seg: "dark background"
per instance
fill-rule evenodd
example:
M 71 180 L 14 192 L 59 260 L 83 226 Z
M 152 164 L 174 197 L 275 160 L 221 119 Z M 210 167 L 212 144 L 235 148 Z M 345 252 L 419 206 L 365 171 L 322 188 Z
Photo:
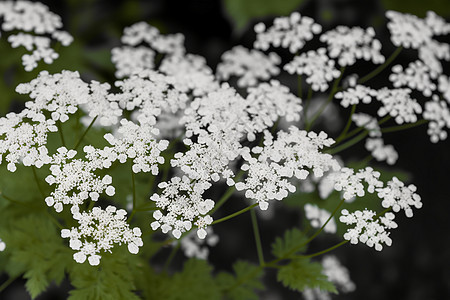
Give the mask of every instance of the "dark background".
M 403 132 L 384 135 L 386 142 L 394 145 L 400 156 L 395 168 L 410 172 L 412 182 L 417 186 L 424 205 L 422 209 L 414 211 L 414 216 L 411 220 L 399 213 L 396 219 L 400 227 L 392 232 L 393 245 L 379 252 L 362 245 L 346 245 L 333 252 L 350 271 L 351 277 L 358 287 L 354 293 L 334 297 L 338 299 L 384 299 L 435 300 L 450 299 L 450 222 L 448 216 L 450 209 L 449 184 L 450 161 L 448 141 L 432 144 L 426 133 L 426 125 Z M 55 12 L 62 15 L 66 30 L 88 45 L 85 51 L 105 51 L 118 44 L 122 29 L 138 21 L 146 21 L 160 28 L 163 33 L 182 33 L 187 37 L 185 42 L 188 52 L 204 56 L 213 69 L 218 62 L 222 53 L 239 43 L 250 48 L 255 37 L 251 29 L 257 21 L 271 22 L 272 16 L 262 17 L 250 22 L 248 26 L 237 30 L 233 24 L 234 20 L 226 10 L 223 2 L 214 0 L 95 1 L 43 1 Z M 387 57 L 393 49 L 386 31 L 384 15 L 386 1 L 320 1 L 305 1 L 297 10 L 303 14 L 313 18 L 324 27 L 324 31 L 340 24 L 349 26 L 374 27 L 383 45 L 383 52 Z M 222 225 L 214 226 L 222 241 L 211 251 L 210 260 L 217 270 L 229 269 L 232 262 L 239 258 L 257 261 L 249 215 L 243 215 Z M 274 218 L 268 221 L 260 221 L 261 232 L 266 254 L 270 251 L 269 246 L 274 237 L 282 233 L 281 228 L 288 228 L 298 223 L 298 216 L 278 208 Z M 277 283 L 275 273 L 268 271 L 265 277 L 266 291 L 261 294 L 261 299 L 301 299 L 297 293 L 290 292 Z M 22 283 L 19 279 L 0 295 L 0 299 L 29 299 Z M 70 285 L 66 282 L 60 287 L 53 287 L 37 299 L 65 299 Z M 94 65 L 92 73 L 85 75 L 105 81 L 113 81 L 110 65 Z M 362 144 L 342 154 L 344 158 L 364 157 L 366 153 Z M 330 240 L 320 238 L 312 243 L 312 248 L 323 249 L 330 246 Z M 406 51 L 398 62 L 407 62 L 414 58 L 414 53 Z M 387 82 L 382 79 L 376 79 L 367 83 L 378 88 Z M 374 66 L 363 64 L 360 75 L 369 72 Z M 230 203 L 224 210 L 235 211 L 235 207 Z M 423 13 L 427 8 L 427 1 L 422 2 Z M 340 110 L 343 119 L 347 111 Z M 378 77 L 387 76 L 387 70 Z M 0 282 L 7 278 L 3 275 Z M 406 8 L 409 2 L 404 1 Z M 179 254 L 178 261 L 183 258 Z M 309 47 L 314 48 L 314 42 Z

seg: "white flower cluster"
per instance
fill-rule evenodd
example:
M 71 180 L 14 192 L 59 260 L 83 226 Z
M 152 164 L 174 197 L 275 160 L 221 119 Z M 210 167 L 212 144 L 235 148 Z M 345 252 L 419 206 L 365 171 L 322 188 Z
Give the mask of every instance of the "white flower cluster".
M 183 34 L 161 35 L 158 29 L 144 22 L 140 22 L 124 29 L 124 33 L 121 40 L 125 46 L 114 48 L 112 50 L 112 61 L 115 65 L 117 70 L 115 75 L 119 78 L 127 77 L 145 70 L 152 70 L 155 66 L 155 59 L 156 53 L 164 55 L 183 55 L 185 51 L 184 44 L 184 38 Z
M 398 154 L 394 147 L 391 145 L 385 145 L 383 139 L 381 138 L 370 138 L 366 140 L 365 147 L 377 161 L 385 161 L 388 163 L 387 164 L 391 165 L 395 164 L 398 158 Z
M 425 19 L 421 19 L 416 16 L 392 11 L 388 11 L 385 16 L 390 20 L 387 25 L 391 35 L 391 39 L 394 45 L 409 48 L 418 49 L 419 53 L 419 58 L 433 71 L 439 74 L 443 71 L 442 66 L 439 59 L 450 60 L 450 45 L 441 43 L 432 38 L 436 35 L 445 35 L 450 33 L 450 24 L 433 12 L 428 11 Z
M 392 89 L 384 88 L 377 91 L 377 99 L 384 105 L 378 109 L 378 116 L 382 117 L 389 114 L 392 118 L 393 117 L 397 124 L 409 123 L 413 123 L 417 121 L 417 114 L 422 113 L 422 108 L 418 102 L 410 97 L 411 89 Z
M 189 231 L 195 224 L 198 228 L 197 235 L 200 239 L 204 239 L 207 234 L 206 227 L 211 224 L 213 220 L 211 216 L 206 215 L 214 206 L 214 202 L 210 199 L 203 200 L 202 195 L 211 185 L 210 183 L 203 181 L 198 182 L 192 181 L 186 176 L 181 177 L 174 177 L 168 182 L 162 182 L 157 186 L 163 190 L 162 195 L 154 194 L 149 198 L 155 202 L 157 207 L 161 209 L 154 212 L 152 217 L 156 220 L 150 224 L 154 231 L 160 227 L 164 233 L 171 232 L 176 239 L 180 238 L 182 233 Z M 161 212 L 165 209 L 168 211 L 165 215 Z
M 431 93 L 436 90 L 436 84 L 432 82 L 437 78 L 438 74 L 434 72 L 426 65 L 422 61 L 418 60 L 410 63 L 405 70 L 401 65 L 395 65 L 392 69 L 392 73 L 389 78 L 395 88 L 404 87 L 408 87 L 422 92 L 424 96 L 429 97 L 433 94 Z
M 208 246 L 212 247 L 216 246 L 219 241 L 219 236 L 213 233 L 213 229 L 210 227 L 206 229 L 207 233 L 207 237 L 204 239 L 200 239 L 194 232 L 190 232 L 184 237 L 180 241 L 181 248 L 186 257 L 190 258 L 194 257 L 198 259 L 206 260 L 209 254 L 209 250 Z
M 171 84 L 173 84 L 176 89 L 184 93 L 192 93 L 195 97 L 203 96 L 212 91 L 217 90 L 220 86 L 213 74 L 211 68 L 206 64 L 206 60 L 201 56 L 190 54 L 184 55 L 175 55 L 169 56 L 163 59 L 159 68 L 159 71 L 165 74 L 171 78 Z
M 22 46 L 33 53 L 25 54 L 21 58 L 26 71 L 30 71 L 37 67 L 37 63 L 42 60 L 49 65 L 59 56 L 50 46 L 52 39 L 60 42 L 63 46 L 67 46 L 71 44 L 74 39 L 67 32 L 58 30 L 62 27 L 61 17 L 51 12 L 47 6 L 39 2 L 25 1 L 2 1 L 0 4 L 0 16 L 3 20 L 1 27 L 3 31 L 7 32 L 16 30 L 23 31 L 9 36 L 8 40 L 13 48 Z
M 237 84 L 240 87 L 255 86 L 260 81 L 269 80 L 273 75 L 278 75 L 280 71 L 277 65 L 281 64 L 281 59 L 277 54 L 272 52 L 267 55 L 260 51 L 254 49 L 250 50 L 241 46 L 236 46 L 222 55 L 221 60 L 217 67 L 216 73 L 218 78 L 222 80 L 228 80 L 231 76 L 235 76 L 239 77 Z
M 293 12 L 289 17 L 281 17 L 275 18 L 272 26 L 266 29 L 266 27 L 262 22 L 255 25 L 254 29 L 256 33 L 256 40 L 254 43 L 254 48 L 263 50 L 267 50 L 270 46 L 286 48 L 292 53 L 295 53 L 301 49 L 302 49 L 306 42 L 312 39 L 314 34 L 319 34 L 323 28 L 318 24 L 314 23 L 313 19 L 306 16 L 301 16 L 301 14 L 297 12 Z
M 438 79 L 438 89 L 442 96 L 446 101 L 450 103 L 450 77 L 445 75 L 440 75 Z
M 374 193 L 376 188 L 382 187 L 383 183 L 379 180 L 380 174 L 378 171 L 374 171 L 370 166 L 360 170 L 355 174 L 353 169 L 344 167 L 345 168 L 341 168 L 339 172 L 335 172 L 328 175 L 334 183 L 335 190 L 343 192 L 343 198 L 348 201 L 357 196 L 362 198 L 365 194 L 365 187 L 363 183 L 364 181 L 368 186 L 367 191 L 370 193 Z
M 50 112 L 52 121 L 66 122 L 69 118 L 69 115 L 73 114 L 81 107 L 86 110 L 91 118 L 98 117 L 101 124 L 105 126 L 117 123 L 118 119 L 122 112 L 116 103 L 108 99 L 109 96 L 108 91 L 110 88 L 109 84 L 100 84 L 99 82 L 93 81 L 89 84 L 83 81 L 78 72 L 66 71 L 54 74 L 49 74 L 46 70 L 39 73 L 38 77 L 27 83 L 20 84 L 16 87 L 16 91 L 21 94 L 28 94 L 33 100 L 25 103 L 26 109 L 27 117 L 31 118 L 37 114 L 43 114 L 45 111 Z
M 323 92 L 327 90 L 329 86 L 328 83 L 341 75 L 341 72 L 335 68 L 335 62 L 327 56 L 325 48 L 320 48 L 316 51 L 312 50 L 294 57 L 292 61 L 285 65 L 284 68 L 289 74 L 306 75 L 306 82 L 309 83 L 314 91 L 319 91 Z
M 371 60 L 373 63 L 378 64 L 383 63 L 385 60 L 384 56 L 380 53 L 381 48 L 381 44 L 379 40 L 375 39 L 375 31 L 371 26 L 365 30 L 359 27 L 350 28 L 345 26 L 337 26 L 336 28 L 325 33 L 320 36 L 320 40 L 327 43 L 329 55 L 332 58 L 338 58 L 338 62 L 340 66 L 349 66 L 355 64 L 357 59 L 363 59 L 367 61 Z
M 348 168 L 343 168 L 338 172 L 330 174 L 335 184 L 335 189 L 344 192 L 343 197 L 348 200 L 355 196 L 361 197 L 365 195 L 365 188 L 361 181 L 365 181 L 368 184 L 367 191 L 371 193 L 376 192 L 378 197 L 381 199 L 381 203 L 384 208 L 391 208 L 396 212 L 403 208 L 407 217 L 412 217 L 413 213 L 411 207 L 421 208 L 422 204 L 420 196 L 416 193 L 416 187 L 412 185 L 407 186 L 397 178 L 394 177 L 384 185 L 379 179 L 380 173 L 375 171 L 368 166 L 366 169 L 360 170 L 355 174 L 353 170 Z M 397 224 L 393 221 L 395 217 L 394 213 L 388 212 L 378 218 L 376 212 L 366 209 L 362 211 L 358 210 L 350 214 L 345 208 L 341 213 L 340 221 L 348 225 L 355 225 L 354 229 L 350 227 L 344 235 L 344 239 L 348 240 L 353 244 L 360 242 L 364 243 L 371 247 L 375 246 L 375 250 L 382 251 L 382 243 L 390 246 L 392 242 L 387 231 L 389 229 L 397 228 Z
M 77 251 L 73 256 L 75 261 L 82 264 L 87 258 L 90 265 L 94 266 L 99 265 L 101 257 L 100 253 L 105 252 L 110 252 L 115 244 L 127 244 L 129 252 L 136 255 L 143 244 L 141 237 L 141 230 L 137 227 L 130 229 L 129 225 L 126 221 L 126 211 L 122 209 L 117 210 L 115 206 L 109 206 L 104 210 L 98 207 L 94 207 L 91 211 L 81 213 L 77 212 L 73 215 L 74 219 L 78 221 L 79 226 L 61 230 L 61 236 L 64 238 L 70 238 L 70 248 Z
M 361 113 L 356 113 L 352 115 L 352 120 L 355 124 L 356 126 L 360 127 L 364 127 L 368 132 L 370 137 L 381 137 L 381 129 L 378 123 L 377 119 L 367 114 Z
M 389 236 L 390 234 L 389 229 L 394 229 L 398 227 L 394 220 L 395 216 L 392 212 L 387 212 L 383 217 L 376 218 L 376 213 L 373 211 L 365 209 L 362 211 L 358 210 L 352 213 L 345 209 L 341 211 L 342 214 L 339 220 L 348 225 L 354 225 L 354 228 L 348 229 L 344 235 L 344 239 L 349 240 L 351 244 L 356 244 L 359 242 L 364 243 L 370 247 L 375 247 L 376 251 L 381 251 L 383 247 L 382 244 L 389 246 L 392 244 L 392 240 Z
M 58 131 L 54 120 L 45 120 L 44 114 L 30 114 L 25 110 L 18 114 L 14 113 L 9 113 L 4 117 L 0 118 L 0 164 L 3 160 L 3 155 L 6 154 L 5 159 L 8 163 L 7 167 L 8 171 L 13 172 L 17 169 L 16 164 L 22 161 L 24 165 L 29 166 L 33 165 L 39 168 L 46 164 L 50 163 L 51 159 L 48 154 L 48 150 L 46 146 L 48 133 Z M 30 124 L 23 120 L 31 117 L 32 121 L 38 123 Z
M 410 206 L 413 206 L 419 210 L 422 206 L 421 197 L 415 193 L 417 189 L 413 184 L 407 186 L 397 178 L 393 176 L 392 180 L 387 183 L 386 187 L 377 190 L 379 198 L 383 199 L 382 204 L 383 208 L 387 208 L 391 207 L 394 212 L 398 212 L 400 209 L 404 210 L 407 217 L 413 217 L 413 212 Z
M 335 96 L 336 99 L 341 99 L 340 105 L 345 108 L 351 105 L 356 105 L 361 102 L 365 104 L 371 103 L 373 97 L 377 96 L 377 91 L 366 86 L 362 85 L 355 85 L 357 86 L 351 87 L 344 91 L 336 93 Z
M 450 128 L 450 110 L 446 101 L 440 100 L 437 95 L 433 95 L 432 100 L 425 103 L 425 106 L 423 114 L 424 119 L 429 120 L 428 128 L 427 132 L 430 137 L 431 142 L 436 143 L 441 140 L 445 140 L 448 135 L 446 131 L 445 132 L 443 127 Z
M 309 220 L 312 227 L 314 228 L 318 228 L 322 227 L 331 215 L 327 210 L 321 209 L 316 205 L 314 205 L 307 203 L 304 207 L 305 213 L 305 217 Z M 327 224 L 324 228 L 324 231 L 328 233 L 336 233 L 336 224 L 334 218 L 332 218 Z
M 184 108 L 188 99 L 187 95 L 174 88 L 173 87 L 173 78 L 154 71 L 143 71 L 137 74 L 132 75 L 127 79 L 120 81 L 116 81 L 115 85 L 121 90 L 121 93 L 109 95 L 110 101 L 117 102 L 120 108 L 126 110 L 133 111 L 137 114 L 136 119 L 142 124 L 156 125 L 156 117 L 164 111 L 168 111 L 175 113 L 179 108 Z
M 336 286 L 340 292 L 347 293 L 354 291 L 356 287 L 355 283 L 351 281 L 348 270 L 343 266 L 335 256 L 327 255 L 322 260 L 322 273 L 327 276 L 328 280 Z M 318 288 L 306 288 L 302 293 L 303 297 L 307 300 L 331 300 L 332 298 L 331 294 L 325 291 L 322 291 Z
M 267 131 L 265 131 L 264 147 L 257 146 L 252 149 L 252 153 L 259 154 L 257 158 L 252 157 L 249 152 L 243 155 L 245 162 L 240 168 L 244 171 L 248 171 L 247 176 L 244 182 L 239 182 L 235 185 L 237 190 L 246 190 L 245 197 L 256 201 L 262 210 L 266 210 L 269 204 L 268 200 L 281 200 L 288 196 L 288 192 L 294 193 L 296 189 L 288 180 L 294 176 L 298 179 L 302 180 L 306 179 L 311 170 L 316 177 L 322 177 L 325 172 L 331 170 L 338 170 L 341 166 L 328 154 L 321 153 L 320 149 L 329 146 L 335 142 L 323 132 L 319 134 L 303 131 L 291 125 L 288 132 L 280 131 L 276 140 L 274 142 L 272 135 Z

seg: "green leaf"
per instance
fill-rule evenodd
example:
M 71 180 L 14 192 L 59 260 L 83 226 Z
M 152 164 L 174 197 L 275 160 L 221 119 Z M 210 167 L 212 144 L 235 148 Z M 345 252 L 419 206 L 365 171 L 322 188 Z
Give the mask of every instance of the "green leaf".
M 448 0 L 430 0 L 426 1 L 420 0 L 411 0 L 407 1 L 401 0 L 382 0 L 382 3 L 386 10 L 395 10 L 400 12 L 413 14 L 422 17 L 426 17 L 426 12 L 430 10 L 434 11 L 441 16 L 445 18 L 450 17 L 450 6 Z
M 45 274 L 45 270 L 42 268 L 34 268 L 29 270 L 24 274 L 24 278 L 28 279 L 27 280 L 25 284 L 25 286 L 30 295 L 32 299 L 34 299 L 44 291 L 45 291 L 49 284 L 48 278 Z
M 225 299 L 240 300 L 256 300 L 260 297 L 254 292 L 257 290 L 263 290 L 264 286 L 261 282 L 261 278 L 263 274 L 263 269 L 246 261 L 237 261 L 233 266 L 236 276 L 223 272 L 217 276 L 217 280 L 219 287 L 227 297 Z
M 271 17 L 278 16 L 287 15 L 299 7 L 305 0 L 285 0 L 281 1 L 267 0 L 223 0 L 225 9 L 233 23 L 235 30 L 240 31 L 244 29 L 255 19 L 271 16 Z
M 307 288 L 318 288 L 323 291 L 327 291 L 337 293 L 335 286 L 330 282 L 328 280 L 326 275 L 322 274 L 322 267 L 320 263 L 310 262 L 309 258 L 298 258 L 293 260 L 287 265 L 283 266 L 278 272 L 277 276 L 277 280 L 283 284 L 284 286 L 296 291 L 302 292 Z
M 194 259 L 190 259 L 184 263 L 182 272 L 176 273 L 171 280 L 169 293 L 166 297 L 160 299 L 175 300 L 198 299 L 221 299 L 220 294 L 215 281 L 211 274 L 213 268 L 204 260 Z
M 135 289 L 133 274 L 130 269 L 129 262 L 126 258 L 130 254 L 126 254 L 124 249 L 114 249 L 112 254 L 106 254 L 102 255 L 100 266 L 96 267 L 91 266 L 87 263 L 81 264 L 74 263 L 73 267 L 70 271 L 71 284 L 76 288 L 70 292 L 69 300 L 103 300 L 113 299 L 134 300 L 141 299 L 133 292 Z
M 272 254 L 278 258 L 284 257 L 282 258 L 287 258 L 296 253 L 300 252 L 304 252 L 306 249 L 306 245 L 300 248 L 297 248 L 307 241 L 307 237 L 297 228 L 293 228 L 286 231 L 283 237 L 277 237 L 275 241 L 272 245 Z

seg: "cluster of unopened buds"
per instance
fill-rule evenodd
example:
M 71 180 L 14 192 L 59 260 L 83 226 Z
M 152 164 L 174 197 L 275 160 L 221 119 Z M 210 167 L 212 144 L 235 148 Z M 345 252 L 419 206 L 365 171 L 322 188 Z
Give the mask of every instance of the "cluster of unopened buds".
M 181 245 L 189 257 L 206 258 L 208 251 L 200 246 L 204 238 L 209 246 L 217 244 L 218 237 L 211 230 L 217 199 L 205 199 L 204 193 L 216 185 L 225 184 L 238 191 L 263 211 L 299 190 L 300 183 L 312 179 L 322 195 L 338 191 L 343 203 L 355 201 L 367 193 L 377 194 L 384 212 L 365 209 L 351 212 L 346 209 L 340 211 L 339 221 L 350 226 L 343 237 L 353 244 L 362 243 L 379 250 L 392 244 L 389 230 L 396 228 L 395 214 L 403 209 L 407 217 L 413 217 L 413 208 L 420 208 L 422 203 L 414 185 L 407 185 L 395 177 L 386 182 L 380 181 L 380 173 L 369 166 L 358 170 L 345 167 L 336 154 L 343 140 L 351 137 L 348 130 L 353 122 L 356 131 L 367 135 L 365 147 L 374 159 L 392 165 L 399 157 L 393 146 L 384 144 L 382 125 L 389 120 L 399 127 L 407 124 L 428 123 L 428 133 L 432 142 L 444 140 L 450 127 L 450 78 L 443 73 L 442 61 L 450 61 L 450 46 L 437 41 L 434 36 L 450 34 L 450 24 L 431 11 L 424 19 L 388 10 L 386 14 L 392 43 L 398 47 L 388 60 L 384 56 L 381 42 L 375 38 L 375 29 L 340 26 L 320 34 L 323 28 L 312 19 L 297 13 L 275 19 L 271 25 L 260 23 L 255 26 L 256 38 L 253 50 L 238 46 L 223 54 L 216 71 L 208 67 L 204 58 L 186 52 L 182 34 L 162 35 L 156 28 L 141 22 L 125 29 L 121 40 L 123 45 L 112 50 L 112 60 L 116 67 L 115 90 L 107 83 L 85 82 L 77 72 L 65 71 L 55 74 L 42 71 L 33 81 L 17 86 L 16 91 L 31 98 L 22 111 L 0 118 L 0 160 L 13 173 L 20 164 L 28 167 L 48 168 L 50 173 L 44 180 L 54 189 L 44 200 L 59 213 L 68 206 L 78 226 L 61 230 L 61 237 L 69 239 L 75 261 L 98 266 L 102 253 L 113 251 L 115 245 L 126 244 L 130 253 L 136 254 L 143 245 L 140 228 L 128 225 L 136 211 L 134 206 L 128 219 L 127 212 L 112 205 L 105 208 L 94 206 L 100 198 L 113 198 L 119 186 L 114 186 L 114 177 L 107 174 L 112 165 L 130 163 L 133 174 L 150 173 L 157 177 L 161 166 L 171 165 L 173 177 L 159 183 L 157 191 L 150 191 L 148 202 L 154 204 L 154 212 L 148 221 L 149 227 L 182 240 Z M 5 1 L 0 4 L 2 37 L 11 30 L 24 31 L 7 37 L 13 47 L 22 46 L 33 53 L 22 57 L 25 70 L 33 70 L 41 59 L 50 64 L 58 56 L 50 45 L 55 41 L 67 47 L 73 39 L 63 30 L 60 18 L 39 3 L 24 1 Z M 87 131 L 94 125 L 110 131 L 103 137 L 109 145 L 102 148 L 86 145 L 82 148 L 62 146 L 53 153 L 47 147 L 48 137 L 60 131 L 59 127 L 76 114 L 82 114 Z M 386 67 L 403 48 L 417 49 L 418 59 L 406 66 L 394 65 L 389 79 L 393 86 L 376 89 L 364 84 L 371 76 L 349 80 L 348 86 L 339 86 L 347 67 L 363 60 Z M 344 108 L 353 108 L 348 126 L 336 139 L 326 133 L 310 131 L 316 120 L 333 99 Z M 311 117 L 306 112 L 308 107 L 301 92 L 295 94 L 276 77 L 283 71 L 299 78 L 312 92 L 330 94 L 329 100 Z M 321 228 L 330 233 L 336 232 L 335 214 L 309 203 L 303 206 L 306 217 L 314 228 Z M 287 48 L 294 57 L 282 67 L 280 56 L 274 52 L 276 48 Z M 185 150 L 174 153 L 168 161 L 162 155 L 180 140 Z M 322 47 L 302 53 L 302 47 L 317 36 Z M 376 114 L 370 114 L 363 107 L 370 103 L 377 106 Z M 336 267 L 336 263 L 324 261 L 324 265 Z M 308 290 L 305 297 L 320 291 Z M 0 238 L 0 252 L 6 248 Z M 236 78 L 238 89 L 230 85 Z M 427 100 L 413 98 L 417 93 Z M 156 64 L 158 53 L 164 58 Z M 191 234 L 195 229 L 198 239 Z

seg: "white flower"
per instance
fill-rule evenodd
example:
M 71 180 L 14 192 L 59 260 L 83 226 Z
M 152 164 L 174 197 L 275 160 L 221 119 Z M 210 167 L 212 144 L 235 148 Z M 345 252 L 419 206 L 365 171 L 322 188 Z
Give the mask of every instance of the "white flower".
M 430 137 L 431 142 L 436 143 L 441 140 L 445 140 L 448 134 L 443 128 L 450 128 L 450 111 L 446 101 L 440 100 L 437 95 L 433 95 L 432 100 L 425 103 L 425 108 L 423 114 L 423 118 L 430 121 L 428 125 L 428 129 L 427 132 Z
M 2 239 L 0 237 L 0 252 L 3 252 L 5 250 L 6 246 L 6 245 Z
M 49 46 L 53 38 L 64 46 L 68 46 L 74 39 L 66 32 L 57 30 L 62 27 L 61 17 L 49 11 L 47 6 L 39 2 L 25 1 L 4 1 L 0 3 L 0 17 L 3 21 L 2 26 L 2 30 L 7 32 L 17 30 L 30 33 L 21 32 L 9 36 L 8 40 L 13 48 L 24 46 L 28 51 L 32 51 L 31 54 L 23 54 L 22 61 L 26 71 L 30 71 L 37 67 L 37 63 L 41 60 L 48 64 L 52 63 L 54 59 L 58 58 L 58 54 Z M 38 35 L 28 34 L 33 33 Z
M 378 116 L 382 117 L 388 114 L 395 119 L 396 123 L 400 125 L 404 123 L 413 123 L 417 121 L 417 114 L 422 113 L 422 108 L 418 102 L 410 97 L 411 89 L 392 89 L 384 88 L 377 91 L 377 100 L 381 102 L 384 105 L 378 109 Z
M 281 63 L 281 59 L 277 54 L 272 52 L 267 55 L 260 51 L 254 49 L 250 50 L 241 46 L 237 46 L 222 54 L 221 61 L 217 67 L 217 75 L 219 79 L 227 80 L 233 75 L 239 77 L 237 84 L 240 87 L 255 86 L 260 81 L 268 80 L 273 76 L 279 74 L 279 68 L 276 66 Z
M 206 61 L 203 57 L 191 54 L 184 55 L 173 55 L 168 57 L 163 60 L 158 70 L 171 78 L 170 82 L 175 88 L 175 89 L 184 93 L 191 93 L 195 96 L 202 96 L 215 90 L 219 89 L 220 85 L 214 76 L 212 71 L 209 66 L 207 66 Z
M 408 14 L 404 14 L 393 11 L 387 11 L 386 16 L 390 21 L 387 26 L 391 33 L 391 39 L 394 45 L 409 48 L 418 49 L 419 53 L 419 58 L 432 70 L 439 74 L 442 73 L 442 66 L 439 60 L 441 59 L 450 60 L 450 46 L 447 44 L 440 43 L 432 38 L 436 35 L 444 35 L 450 33 L 450 24 L 446 23 L 444 19 L 438 16 L 434 12 L 428 11 L 426 19 L 421 19 L 416 16 Z
M 393 86 L 397 88 L 402 87 L 408 87 L 422 92 L 424 96 L 429 97 L 431 96 L 433 91 L 436 90 L 436 84 L 433 83 L 432 80 L 437 78 L 437 73 L 433 71 L 426 65 L 422 61 L 418 60 L 414 62 L 411 62 L 405 70 L 403 68 L 401 65 L 395 65 L 392 69 L 393 73 L 389 76 L 389 80 L 393 83 Z
M 375 189 L 383 186 L 383 184 L 378 178 L 380 177 L 380 173 L 373 170 L 370 166 L 363 169 L 358 170 L 355 174 L 353 169 L 344 167 L 339 172 L 335 172 L 329 175 L 330 179 L 334 181 L 334 186 L 335 190 L 343 192 L 343 198 L 348 201 L 355 197 L 355 196 L 362 197 L 365 195 L 365 187 L 363 183 L 364 182 L 368 185 L 367 190 L 369 193 L 373 193 Z
M 263 50 L 267 50 L 272 45 L 276 47 L 288 48 L 291 53 L 295 53 L 302 48 L 306 42 L 312 39 L 314 34 L 319 34 L 322 29 L 320 25 L 315 23 L 313 19 L 306 16 L 301 16 L 298 12 L 294 12 L 288 17 L 281 17 L 275 18 L 273 25 L 267 29 L 263 23 L 257 24 L 254 28 L 256 35 L 256 40 L 254 43 L 254 48 Z
M 144 70 L 150 70 L 154 69 L 155 52 L 147 47 L 141 46 L 135 47 L 125 46 L 120 47 L 116 47 L 111 50 L 111 60 L 116 67 L 115 77 L 119 78 L 128 77 L 133 74 L 138 73 Z
M 385 161 L 390 165 L 394 165 L 398 158 L 398 154 L 397 152 L 392 145 L 384 145 L 384 142 L 382 138 L 370 138 L 372 139 L 367 139 L 365 145 L 366 149 L 371 152 L 371 155 L 378 161 Z
M 377 119 L 367 114 L 361 113 L 356 113 L 352 115 L 352 121 L 359 127 L 363 127 L 369 132 L 369 136 L 372 137 L 380 137 L 381 135 L 381 129 L 379 125 L 378 124 Z
M 326 48 L 319 48 L 317 51 L 311 50 L 294 57 L 292 61 L 285 65 L 284 68 L 289 74 L 306 75 L 306 82 L 311 85 L 312 89 L 315 91 L 319 91 L 323 92 L 328 89 L 328 83 L 341 75 L 341 72 L 335 68 L 335 62 L 326 55 Z
M 397 178 L 393 176 L 392 180 L 387 183 L 386 187 L 377 189 L 378 195 L 382 199 L 382 207 L 387 208 L 392 207 L 393 212 L 397 212 L 401 209 L 404 210 L 407 217 L 413 217 L 413 212 L 410 206 L 413 206 L 419 210 L 422 206 L 421 197 L 416 193 L 417 187 L 411 184 L 407 186 Z
M 348 293 L 354 291 L 356 287 L 354 282 L 351 281 L 348 269 L 343 266 L 335 256 L 329 255 L 325 255 L 322 260 L 322 273 L 328 277 L 328 280 L 335 284 L 338 289 L 344 293 Z
M 320 149 L 330 146 L 334 141 L 323 132 L 318 135 L 313 132 L 300 131 L 297 127 L 291 126 L 288 132 L 280 131 L 276 141 L 272 140 L 272 135 L 266 130 L 265 135 L 264 147 L 255 147 L 252 152 L 258 154 L 257 158 L 253 157 L 248 153 L 241 155 L 245 161 L 241 168 L 244 171 L 248 171 L 247 176 L 244 182 L 235 184 L 237 190 L 246 190 L 245 197 L 254 200 L 259 204 L 261 209 L 267 209 L 269 200 L 281 200 L 288 196 L 288 192 L 293 193 L 297 189 L 287 180 L 295 176 L 298 179 L 305 180 L 311 171 L 315 177 L 321 177 L 327 170 L 338 170 L 341 166 L 328 154 L 321 153 Z
M 438 89 L 444 99 L 449 103 L 450 103 L 450 77 L 449 77 L 445 75 L 440 75 L 438 79 Z
M 182 233 L 190 230 L 193 225 L 198 225 L 197 235 L 202 239 L 207 235 L 206 229 L 212 222 L 212 218 L 207 214 L 214 206 L 214 201 L 207 199 L 203 199 L 202 194 L 212 185 L 204 181 L 192 181 L 186 176 L 181 177 L 174 177 L 168 182 L 159 183 L 158 187 L 162 189 L 162 195 L 154 194 L 149 198 L 155 202 L 158 209 L 152 214 L 155 221 L 151 223 L 152 230 L 157 230 L 160 226 L 164 234 L 171 231 L 175 238 L 180 238 Z M 165 209 L 167 213 L 163 213 Z
M 367 61 L 371 60 L 373 63 L 378 64 L 383 63 L 385 60 L 384 56 L 380 53 L 381 47 L 381 43 L 375 38 L 375 31 L 371 26 L 365 30 L 359 27 L 350 28 L 345 26 L 337 26 L 336 28 L 321 35 L 320 40 L 328 44 L 328 50 L 330 58 L 338 58 L 338 62 L 340 66 L 347 66 L 355 64 L 357 59 L 363 59 Z
M 139 247 L 143 246 L 143 242 L 141 238 L 141 230 L 137 227 L 130 230 L 129 225 L 126 221 L 126 211 L 122 209 L 117 210 L 115 206 L 109 206 L 104 210 L 98 207 L 94 207 L 91 211 L 81 213 L 75 210 L 74 219 L 78 221 L 79 226 L 61 230 L 61 236 L 64 238 L 70 238 L 70 247 L 74 250 L 78 251 L 73 256 L 75 261 L 82 264 L 88 258 L 89 264 L 95 266 L 99 264 L 102 252 L 111 252 L 112 248 L 117 244 L 121 245 L 123 243 L 128 245 L 129 252 L 136 255 L 139 251 Z
M 322 227 L 331 215 L 327 210 L 321 209 L 316 205 L 313 205 L 308 203 L 304 205 L 305 214 L 306 218 L 311 221 L 310 222 L 311 226 L 314 228 L 318 228 Z M 324 231 L 330 233 L 335 233 L 336 231 L 336 224 L 334 218 L 332 218 L 327 224 L 324 228 Z
M 377 96 L 377 91 L 366 86 L 360 85 L 355 85 L 357 86 L 351 87 L 344 91 L 336 93 L 335 96 L 336 99 L 342 99 L 340 103 L 344 108 L 346 108 L 351 105 L 356 105 L 361 102 L 365 104 L 371 103 L 373 97 Z
M 362 211 L 358 210 L 350 214 L 347 209 L 342 209 L 340 219 L 339 217 L 340 222 L 350 225 L 354 225 L 354 228 L 349 228 L 344 235 L 344 239 L 348 240 L 351 244 L 356 244 L 359 242 L 364 243 L 370 247 L 374 247 L 378 251 L 382 250 L 384 244 L 389 246 L 393 243 L 389 236 L 391 233 L 386 230 L 397 228 L 397 224 L 392 220 L 396 217 L 392 212 L 385 213 L 385 216 L 375 219 L 376 213 L 373 211 L 365 209 Z
M 213 229 L 210 227 L 206 228 L 207 235 L 205 239 L 200 239 L 195 232 L 190 232 L 184 237 L 180 240 L 181 248 L 186 257 L 190 258 L 193 257 L 200 259 L 206 260 L 209 254 L 209 250 L 208 246 L 213 247 L 219 242 L 219 236 L 213 233 Z

